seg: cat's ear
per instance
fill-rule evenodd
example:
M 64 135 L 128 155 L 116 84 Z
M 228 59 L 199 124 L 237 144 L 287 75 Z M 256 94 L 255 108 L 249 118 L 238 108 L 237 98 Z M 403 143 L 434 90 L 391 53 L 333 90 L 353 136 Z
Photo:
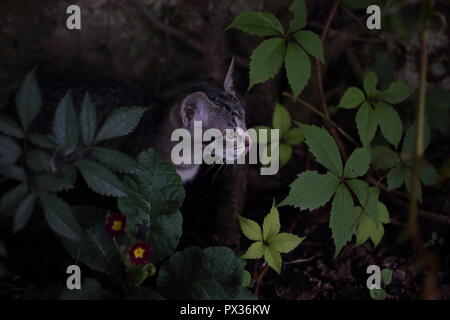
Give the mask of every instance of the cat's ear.
M 235 66 L 234 60 L 234 56 L 232 59 L 225 78 L 223 86 L 225 91 L 233 95 L 234 96 L 236 96 L 236 92 L 235 92 L 233 76 L 234 70 L 234 64 Z
M 194 121 L 201 121 L 204 123 L 208 121 L 208 107 L 212 104 L 206 95 L 202 92 L 196 92 L 189 95 L 182 101 L 181 108 L 181 117 L 184 128 L 193 128 Z

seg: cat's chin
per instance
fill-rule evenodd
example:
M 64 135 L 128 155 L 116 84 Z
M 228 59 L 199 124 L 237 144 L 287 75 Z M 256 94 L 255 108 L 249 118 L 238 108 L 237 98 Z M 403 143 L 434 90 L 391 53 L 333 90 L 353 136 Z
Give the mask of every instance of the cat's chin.
M 177 168 L 176 171 L 181 178 L 183 184 L 187 183 L 194 179 L 194 178 L 197 174 L 200 168 L 200 165 L 192 165 L 192 167 L 186 168 Z

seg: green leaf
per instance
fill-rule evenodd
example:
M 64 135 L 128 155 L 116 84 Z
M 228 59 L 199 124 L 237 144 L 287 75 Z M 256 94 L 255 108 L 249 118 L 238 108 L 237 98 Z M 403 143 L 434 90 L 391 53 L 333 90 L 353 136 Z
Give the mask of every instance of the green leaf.
M 305 143 L 309 146 L 309 151 L 315 156 L 317 162 L 324 166 L 337 176 L 342 176 L 342 162 L 339 150 L 337 145 L 334 139 L 327 130 L 313 126 L 308 125 L 304 125 L 301 127 L 306 137 Z
M 359 218 L 358 225 L 356 231 L 356 245 L 358 246 L 364 243 L 370 238 L 376 247 L 381 240 L 384 234 L 384 228 L 382 224 L 376 222 L 370 217 L 362 211 L 360 207 L 357 207 L 356 213 Z
M 249 287 L 251 283 L 252 280 L 251 275 L 247 270 L 244 270 L 243 272 L 242 287 Z
M 381 280 L 383 284 L 388 285 L 391 283 L 393 274 L 393 270 L 391 269 L 385 268 L 381 270 Z
M 25 181 L 26 179 L 26 175 L 24 169 L 20 167 L 16 166 L 6 165 L 8 166 L 0 166 L 0 176 L 7 177 L 5 178 L 21 181 Z
M 260 12 L 245 12 L 238 15 L 233 21 L 226 29 L 234 28 L 244 32 L 252 35 L 263 36 L 275 35 L 279 33 L 282 34 L 284 33 L 284 29 L 280 22 L 273 14 Z
M 68 204 L 56 196 L 52 194 L 45 193 L 40 195 L 40 197 L 44 211 L 46 219 L 51 229 L 59 235 L 70 240 L 79 241 L 83 232 L 80 226 L 74 217 L 72 212 Z
M 378 212 L 379 222 L 383 223 L 384 224 L 390 223 L 390 217 L 389 212 L 386 206 L 381 202 L 379 202 L 378 205 Z
M 437 175 L 436 169 L 429 163 L 428 162 L 424 162 L 422 166 L 420 175 L 420 179 L 425 186 L 431 186 L 435 184 L 436 183 Z
M 337 256 L 346 243 L 352 238 L 356 225 L 356 217 L 354 213 L 354 205 L 353 200 L 349 191 L 342 183 L 338 188 L 334 197 L 332 204 L 330 222 L 330 226 L 336 249 L 335 256 Z
M 270 247 L 282 253 L 287 253 L 293 250 L 306 238 L 302 238 L 290 233 L 280 233 L 271 238 L 271 239 L 268 244 Z
M 356 179 L 351 179 L 353 180 L 347 180 L 346 183 L 350 188 L 356 196 L 358 200 L 362 207 L 366 207 L 367 201 L 369 194 L 369 185 L 364 181 Z
M 402 158 L 410 159 L 414 153 L 415 145 L 415 131 L 416 125 L 413 125 L 408 129 L 404 138 L 401 151 L 402 154 Z M 427 121 L 425 121 L 424 129 L 423 142 L 423 150 L 425 151 L 428 147 L 430 140 L 431 135 L 430 128 Z
M 6 135 L 17 138 L 22 138 L 24 137 L 23 132 L 19 125 L 14 121 L 8 117 L 3 115 L 0 115 L 0 132 L 1 132 Z
M 38 172 L 52 172 L 54 169 L 54 165 L 51 158 L 49 154 L 42 150 L 38 149 L 34 150 L 32 150 L 27 153 L 26 158 L 26 163 L 28 167 L 29 168 L 33 171 Z
M 291 33 L 303 28 L 306 26 L 307 18 L 307 11 L 304 0 L 294 0 L 289 8 L 290 11 L 294 14 L 294 18 L 291 20 L 290 24 L 289 33 Z
M 380 190 L 376 187 L 372 187 L 370 188 L 369 189 L 368 196 L 366 204 L 364 206 L 364 210 L 374 221 L 378 222 L 380 219 L 378 215 L 379 211 L 379 201 L 378 201 Z
M 126 229 L 129 234 L 135 234 L 137 230 L 137 225 L 142 224 L 147 226 L 150 225 L 150 215 L 152 206 L 149 200 L 149 193 L 152 190 L 148 190 L 138 183 L 136 178 L 131 176 L 126 176 L 123 180 L 123 184 L 126 190 L 127 197 L 122 197 L 117 199 L 117 204 L 120 212 L 126 215 L 127 219 L 127 224 Z
M 73 188 L 77 175 L 76 167 L 72 165 L 66 165 L 61 168 L 61 172 L 56 174 L 52 173 L 43 173 L 35 175 L 32 179 L 35 185 L 41 190 L 52 192 L 56 192 L 65 191 Z
M 394 168 L 390 170 L 387 176 L 388 191 L 389 190 L 391 190 L 396 189 L 402 186 L 402 185 L 405 181 L 406 176 L 405 175 L 405 168 L 401 167 L 403 168 Z
M 31 193 L 22 200 L 22 201 L 18 207 L 16 212 L 14 216 L 13 228 L 13 232 L 16 232 L 23 228 L 29 219 L 34 209 L 36 198 L 35 194 Z
M 303 210 L 305 209 L 314 210 L 326 204 L 337 189 L 339 185 L 339 179 L 334 175 L 328 172 L 327 174 L 320 174 L 315 171 L 306 171 L 298 175 L 297 179 L 290 185 L 290 192 L 287 198 L 283 200 L 280 206 L 289 205 L 297 207 Z
M 17 111 L 22 125 L 25 131 L 27 131 L 31 123 L 40 111 L 42 102 L 41 95 L 36 79 L 35 74 L 35 70 L 29 72 L 21 84 L 15 99 Z
M 307 53 L 314 57 L 318 59 L 324 64 L 324 51 L 321 39 L 318 35 L 310 31 L 306 31 L 302 30 L 295 33 L 294 37 Z
M 97 143 L 104 140 L 116 137 L 119 137 L 127 135 L 135 129 L 147 108 L 141 107 L 123 107 L 117 109 L 113 111 L 105 121 L 103 125 L 97 135 L 94 142 Z
M 354 178 L 362 176 L 368 171 L 370 162 L 371 160 L 371 156 L 370 151 L 366 148 L 356 148 L 353 152 L 348 159 L 345 165 L 344 170 L 344 178 Z
M 378 92 L 376 96 L 374 97 L 378 100 L 380 100 L 393 104 L 397 104 L 402 102 L 408 98 L 412 93 L 412 89 L 405 83 L 401 81 L 397 81 L 397 82 L 392 83 L 386 91 Z
M 373 139 L 375 135 L 377 128 L 378 123 L 377 121 L 377 117 L 375 112 L 369 103 L 364 102 L 357 112 L 356 117 L 356 122 L 359 135 L 363 146 L 368 146 Z
M 53 126 L 53 139 L 57 146 L 59 151 L 63 152 L 65 154 L 72 152 L 77 147 L 78 141 L 78 121 L 76 113 L 74 107 L 72 96 L 70 90 L 62 99 L 58 105 L 57 109 L 55 113 L 54 121 Z
M 292 157 L 292 153 L 293 151 L 291 146 L 287 144 L 280 144 L 279 148 L 280 162 L 280 168 L 284 167 L 291 159 Z
M 95 147 L 92 151 L 96 159 L 100 162 L 105 165 L 112 170 L 122 173 L 135 173 L 138 169 L 138 162 L 126 154 L 116 150 L 99 147 Z
M 400 167 L 400 159 L 397 153 L 386 147 L 382 146 L 375 146 L 371 148 L 372 162 L 372 166 L 376 169 L 389 169 L 395 167 Z
M 263 235 L 261 227 L 254 221 L 250 219 L 248 219 L 238 214 L 236 214 L 237 217 L 242 231 L 243 233 L 248 239 L 256 241 L 262 241 L 263 239 Z
M 241 257 L 243 259 L 260 259 L 264 254 L 264 246 L 262 242 L 260 241 L 256 241 L 258 242 L 254 242 L 248 249 Z
M 23 182 L 9 191 L 2 195 L 0 202 L 0 210 L 4 217 L 8 217 L 12 215 L 12 213 L 18 206 L 22 199 L 26 197 L 28 193 L 28 187 L 27 183 Z
M 291 117 L 289 113 L 285 107 L 278 103 L 277 103 L 274 111 L 272 123 L 274 129 L 279 129 L 280 131 L 280 137 L 282 137 L 288 132 L 291 127 Z
M 176 211 L 175 213 L 164 215 L 160 215 L 152 218 L 148 234 L 149 234 L 149 242 L 153 248 L 153 254 L 151 258 L 152 262 L 156 264 L 161 262 L 173 254 L 178 245 L 180 239 L 182 235 L 182 226 L 183 218 L 180 211 Z
M 52 139 L 52 138 L 46 135 L 38 134 L 29 134 L 27 137 L 29 141 L 38 146 L 43 148 L 52 149 L 56 148 L 56 145 Z
M 284 139 L 285 142 L 293 146 L 296 145 L 297 145 L 303 142 L 305 138 L 303 132 L 300 128 L 294 128 L 290 130 L 289 130 L 285 136 Z
M 95 137 L 97 121 L 96 116 L 96 108 L 91 99 L 89 93 L 86 93 L 83 100 L 79 117 L 81 133 L 82 139 L 85 145 L 89 145 L 93 143 Z
M 375 114 L 382 133 L 388 142 L 390 142 L 396 149 L 401 139 L 403 130 L 403 125 L 401 120 L 396 110 L 395 110 L 390 106 L 382 102 L 378 102 L 375 106 Z
M 241 290 L 241 285 L 244 268 L 244 261 L 236 256 L 231 249 L 224 247 L 217 247 L 202 249 L 193 247 L 176 253 L 160 268 L 159 276 L 157 282 L 157 288 L 166 298 L 175 300 L 188 299 L 210 300 L 225 299 L 233 299 L 237 297 Z
M 0 166 L 7 165 L 11 165 L 15 163 L 17 161 L 21 154 L 21 149 L 17 143 L 12 139 L 11 138 L 0 135 Z
M 97 163 L 91 161 L 85 160 L 81 160 L 75 163 L 75 165 L 79 170 L 87 184 L 93 191 L 103 195 L 109 196 L 120 197 L 126 196 L 123 185 L 122 184 L 115 174 L 105 167 Z
M 137 287 L 141 285 L 145 280 L 153 275 L 156 271 L 156 267 L 151 263 L 148 264 L 144 266 L 138 265 L 133 265 L 128 268 L 127 276 L 128 284 L 132 287 Z
M 264 218 L 263 225 L 263 239 L 267 242 L 271 240 L 275 235 L 279 233 L 280 229 L 280 225 L 279 214 L 278 210 L 274 203 L 268 215 Z
M 310 59 L 306 53 L 298 44 L 293 42 L 288 42 L 287 49 L 285 57 L 285 67 L 287 75 L 288 80 L 293 92 L 294 99 L 296 99 L 302 91 L 308 82 L 310 78 L 311 74 L 311 63 Z
M 352 109 L 357 107 L 362 103 L 364 102 L 365 98 L 365 96 L 363 92 L 358 88 L 354 87 L 350 87 L 345 91 L 344 95 L 341 99 L 339 104 L 338 107 L 348 109 Z
M 274 38 L 263 41 L 254 51 L 251 56 L 250 67 L 250 84 L 249 88 L 252 88 L 255 84 L 264 82 L 272 78 L 277 74 L 283 63 L 285 55 L 286 47 L 284 40 L 280 38 Z
M 371 289 L 370 291 L 370 295 L 372 299 L 377 300 L 385 300 L 387 295 L 385 290 L 380 288 L 381 289 Z
M 63 239 L 62 243 L 67 252 L 77 261 L 81 261 L 90 268 L 97 271 L 106 273 L 120 280 L 123 267 L 120 254 L 115 245 L 112 238 L 107 234 L 105 226 L 105 215 L 104 210 L 91 207 L 73 207 L 73 215 L 78 223 L 82 226 L 81 241 L 75 241 Z
M 264 258 L 268 265 L 280 275 L 281 271 L 282 260 L 280 252 L 270 247 L 265 246 L 267 247 L 264 247 Z
M 374 97 L 377 91 L 376 86 L 377 88 L 378 80 L 377 75 L 373 72 L 368 72 L 364 78 L 364 89 L 368 97 Z

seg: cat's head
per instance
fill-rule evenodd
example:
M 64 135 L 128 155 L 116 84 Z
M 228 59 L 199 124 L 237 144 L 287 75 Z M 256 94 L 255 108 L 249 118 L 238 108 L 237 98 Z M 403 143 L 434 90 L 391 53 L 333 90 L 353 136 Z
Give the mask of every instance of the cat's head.
M 234 62 L 232 61 L 226 76 L 222 87 L 218 87 L 207 84 L 202 84 L 194 88 L 182 99 L 180 109 L 180 114 L 183 126 L 185 128 L 192 132 L 194 128 L 194 121 L 201 121 L 203 131 L 210 129 L 218 129 L 226 139 L 239 139 L 243 137 L 227 134 L 227 129 L 234 129 L 238 134 L 242 134 L 246 131 L 245 116 L 245 112 L 243 104 L 238 97 L 235 90 L 233 78 Z M 238 147 L 232 152 L 223 150 L 228 153 L 224 157 L 238 158 L 249 151 L 251 139 L 247 136 L 243 138 L 243 144 L 237 143 Z

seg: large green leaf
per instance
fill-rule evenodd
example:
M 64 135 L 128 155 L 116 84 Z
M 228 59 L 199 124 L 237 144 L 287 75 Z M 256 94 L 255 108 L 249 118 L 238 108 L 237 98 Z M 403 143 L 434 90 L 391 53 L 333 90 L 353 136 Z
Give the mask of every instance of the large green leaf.
M 282 253 L 287 253 L 295 249 L 304 239 L 293 234 L 289 233 L 280 233 L 271 238 L 271 239 L 268 244 L 269 246 L 270 247 Z
M 264 219 L 263 224 L 263 237 L 264 241 L 268 241 L 274 236 L 279 233 L 281 227 L 280 224 L 279 213 L 277 207 L 273 205 L 270 212 L 266 216 Z
M 362 207 L 365 207 L 367 203 L 367 200 L 369 196 L 369 186 L 365 181 L 357 179 L 350 179 L 345 182 L 347 185 L 356 196 L 358 200 Z
M 77 176 L 77 172 L 76 167 L 71 164 L 63 166 L 60 170 L 60 172 L 54 173 L 40 173 L 32 177 L 32 180 L 39 190 L 47 191 L 52 192 L 56 192 L 65 191 L 73 188 Z
M 77 261 L 79 260 L 94 270 L 106 273 L 116 278 L 120 278 L 122 265 L 120 255 L 111 237 L 107 234 L 105 226 L 105 212 L 101 209 L 90 207 L 73 207 L 74 216 L 78 222 L 83 228 L 80 241 L 74 241 L 63 239 L 63 244 L 68 253 Z
M 255 84 L 264 82 L 272 78 L 277 74 L 281 67 L 285 57 L 286 46 L 284 40 L 280 38 L 273 38 L 264 41 L 254 50 L 251 56 L 250 67 L 250 84 L 249 88 L 253 87 Z
M 292 146 L 297 145 L 304 141 L 305 138 L 304 135 L 303 131 L 299 128 L 291 128 L 293 129 L 289 130 L 284 138 L 284 141 Z
M 376 169 L 388 169 L 400 166 L 400 159 L 398 154 L 392 150 L 384 146 L 375 146 L 371 148 L 372 162 L 372 166 Z
M 62 99 L 58 105 L 57 109 L 55 113 L 54 121 L 53 126 L 53 139 L 57 146 L 58 150 L 66 154 L 70 153 L 77 147 L 78 141 L 78 121 L 73 102 L 72 96 L 70 90 Z
M 368 171 L 370 162 L 371 160 L 371 156 L 370 151 L 366 148 L 356 148 L 353 152 L 348 159 L 345 165 L 344 170 L 344 178 L 354 178 L 362 176 Z
M 94 142 L 96 143 L 102 141 L 106 139 L 128 135 L 130 133 L 135 129 L 147 108 L 141 107 L 123 107 L 115 110 L 109 116 L 105 121 L 103 125 L 97 135 Z
M 258 223 L 250 219 L 244 217 L 240 215 L 236 214 L 237 217 L 242 231 L 243 233 L 248 239 L 256 241 L 262 241 L 263 239 L 263 235 L 262 230 Z
M 182 232 L 182 225 L 183 219 L 180 211 L 171 214 L 152 217 L 149 232 L 149 242 L 153 249 L 153 253 L 151 259 L 152 263 L 157 264 L 173 254 L 178 245 Z
M 36 172 L 52 172 L 54 169 L 54 165 L 51 158 L 49 154 L 44 151 L 40 149 L 36 149 L 34 150 L 30 150 L 26 155 L 26 163 L 29 169 L 30 169 Z
M 0 166 L 0 176 L 2 176 L 7 178 L 16 180 L 21 181 L 25 181 L 26 179 L 26 174 L 23 168 L 18 166 L 11 165 L 7 165 L 5 166 Z
M 23 228 L 29 219 L 34 209 L 36 200 L 36 195 L 32 193 L 31 193 L 22 200 L 22 201 L 18 207 L 16 212 L 14 216 L 13 228 L 13 232 L 16 232 Z
M 403 167 L 399 168 L 394 168 L 390 170 L 387 176 L 387 177 L 388 190 L 391 190 L 396 189 L 402 186 L 405 181 L 406 175 L 406 171 L 407 169 Z
M 375 106 L 375 112 L 377 120 L 383 134 L 387 141 L 391 143 L 396 149 L 402 137 L 403 129 L 403 125 L 399 115 L 398 115 L 397 111 L 390 106 L 382 102 L 378 102 Z
M 290 205 L 303 209 L 314 210 L 326 204 L 337 189 L 339 185 L 339 179 L 334 175 L 330 173 L 324 174 L 320 174 L 315 171 L 307 171 L 298 175 L 298 177 L 290 186 L 290 192 L 288 196 L 279 206 Z
M 284 33 L 283 27 L 280 22 L 273 14 L 260 12 L 245 12 L 240 14 L 239 14 L 227 28 L 228 29 L 234 28 L 249 34 L 253 35 L 262 36 L 266 36 L 280 34 Z
M 277 250 L 268 246 L 264 246 L 264 258 L 268 265 L 273 269 L 279 274 L 281 273 L 282 260 L 280 252 Z
M 345 92 L 343 97 L 342 97 L 338 106 L 339 107 L 347 109 L 357 108 L 360 104 L 364 102 L 365 98 L 365 96 L 363 92 L 358 88 L 354 87 L 349 87 Z
M 310 59 L 306 53 L 298 44 L 293 42 L 289 42 L 287 48 L 285 59 L 285 67 L 287 75 L 288 80 L 293 92 L 294 100 L 300 94 L 308 82 L 311 74 L 311 64 Z
M 265 248 L 264 247 L 263 243 L 261 241 L 257 241 L 253 243 L 241 257 L 243 259 L 259 259 L 263 257 Z
M 324 166 L 337 176 L 342 176 L 342 162 L 339 150 L 337 145 L 333 137 L 329 134 L 327 130 L 313 126 L 307 125 L 303 125 L 302 128 L 306 138 L 305 142 L 308 146 L 311 153 L 316 157 L 316 161 Z
M 26 197 L 28 193 L 28 187 L 27 183 L 23 182 L 9 191 L 2 195 L 0 202 L 0 209 L 2 216 L 7 217 L 11 216 L 20 203 L 22 199 Z
M 364 102 L 357 112 L 356 117 L 356 122 L 359 135 L 363 146 L 368 146 L 373 139 L 375 135 L 377 128 L 378 123 L 377 121 L 377 117 L 375 112 L 369 103 Z
M 307 18 L 307 11 L 304 0 L 294 0 L 289 8 L 290 11 L 294 14 L 294 18 L 291 20 L 290 25 L 289 31 L 290 33 L 298 31 L 298 30 L 303 28 L 306 26 Z
M 105 167 L 97 163 L 87 160 L 81 160 L 75 163 L 80 172 L 87 184 L 93 191 L 103 195 L 109 196 L 120 197 L 126 196 L 125 189 L 121 182 L 114 173 Z
M 21 84 L 16 96 L 15 100 L 16 104 L 16 108 L 23 128 L 27 131 L 31 123 L 40 111 L 42 102 L 40 91 L 36 79 L 35 74 L 35 70 L 29 72 Z
M 405 83 L 401 81 L 397 81 L 397 82 L 392 83 L 386 91 L 384 91 L 378 92 L 375 98 L 389 103 L 396 104 L 401 102 L 405 100 L 411 95 L 412 91 L 410 87 Z
M 122 173 L 133 173 L 137 171 L 138 165 L 137 161 L 126 154 L 116 150 L 99 147 L 95 147 L 92 151 L 94 155 L 97 160 L 105 165 L 112 170 Z
M 86 93 L 83 100 L 79 117 L 81 134 L 82 139 L 85 145 L 90 145 L 94 141 L 96 130 L 97 121 L 96 114 L 96 110 L 95 106 L 92 102 L 89 93 Z
M 384 228 L 381 222 L 377 222 L 362 211 L 360 207 L 356 208 L 356 214 L 359 218 L 358 225 L 356 229 L 356 245 L 360 245 L 366 241 L 370 238 L 373 242 L 376 247 L 381 240 L 384 234 Z
M 40 196 L 46 219 L 51 229 L 55 232 L 62 237 L 70 240 L 79 241 L 83 232 L 79 224 L 73 215 L 71 209 L 66 202 L 56 196 L 52 194 L 46 193 L 40 194 Z
M 8 137 L 0 135 L 0 166 L 7 165 L 11 165 L 15 163 L 21 154 L 21 149 L 19 145 L 12 139 Z
M 376 74 L 374 72 L 370 72 L 366 74 L 364 78 L 364 89 L 366 93 L 369 97 L 374 97 L 377 91 L 376 88 L 378 83 L 378 79 Z
M 56 147 L 56 145 L 52 138 L 47 135 L 37 134 L 30 133 L 27 137 L 29 141 L 38 146 L 42 148 L 51 149 L 57 148 Z
M 202 249 L 193 247 L 176 253 L 167 262 L 162 265 L 157 282 L 157 288 L 166 298 L 179 300 L 184 299 L 214 300 L 221 299 L 233 299 L 237 297 L 241 290 L 241 284 L 244 267 L 244 263 L 242 259 L 238 258 L 231 249 L 224 247 L 217 247 Z
M 341 184 L 338 188 L 332 203 L 331 215 L 330 220 L 330 226 L 336 249 L 335 256 L 339 254 L 341 250 L 348 241 L 351 240 L 353 234 L 356 226 L 356 217 L 354 213 L 354 204 L 351 195 L 349 191 L 346 186 Z
M 298 42 L 305 50 L 309 54 L 314 57 L 318 59 L 324 64 L 324 51 L 321 39 L 318 35 L 310 31 L 303 30 L 295 33 L 294 37 Z
M 14 121 L 8 117 L 3 115 L 0 115 L 0 132 L 4 133 L 6 135 L 17 138 L 23 138 L 23 132 L 19 125 Z

